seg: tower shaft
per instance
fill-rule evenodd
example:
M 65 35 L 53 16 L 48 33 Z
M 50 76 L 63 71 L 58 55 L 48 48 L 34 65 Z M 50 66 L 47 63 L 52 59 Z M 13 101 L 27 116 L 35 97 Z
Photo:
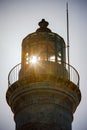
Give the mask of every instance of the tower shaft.
M 33 130 L 31 129 L 37 130 L 41 129 L 42 130 L 71 130 L 72 127 L 71 126 L 73 119 L 73 114 L 75 111 L 76 107 L 79 103 L 79 100 L 80 94 L 78 90 L 76 92 L 76 87 L 74 84 L 67 81 L 62 81 L 64 80 L 58 79 L 55 80 L 51 77 L 49 77 L 49 78 L 43 81 L 39 79 L 35 79 L 38 81 L 36 82 L 30 82 L 29 84 L 29 80 L 17 82 L 12 85 L 12 87 L 15 90 L 9 89 L 9 91 L 11 94 L 12 92 L 10 101 L 12 108 L 13 113 L 14 111 L 14 119 L 16 123 L 16 130 Z M 67 90 L 66 88 L 67 86 Z M 78 96 L 77 94 L 78 92 Z

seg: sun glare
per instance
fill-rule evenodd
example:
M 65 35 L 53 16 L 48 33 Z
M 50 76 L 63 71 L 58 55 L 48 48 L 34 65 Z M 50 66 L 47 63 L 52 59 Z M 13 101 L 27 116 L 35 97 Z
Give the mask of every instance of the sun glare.
M 38 63 L 38 59 L 37 56 L 31 56 L 30 59 L 30 63 L 33 64 L 37 64 Z

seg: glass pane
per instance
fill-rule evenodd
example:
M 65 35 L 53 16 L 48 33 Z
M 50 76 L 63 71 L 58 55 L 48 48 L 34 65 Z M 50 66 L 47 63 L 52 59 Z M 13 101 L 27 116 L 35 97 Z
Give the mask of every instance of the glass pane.
M 49 61 L 55 62 L 55 55 L 49 57 Z

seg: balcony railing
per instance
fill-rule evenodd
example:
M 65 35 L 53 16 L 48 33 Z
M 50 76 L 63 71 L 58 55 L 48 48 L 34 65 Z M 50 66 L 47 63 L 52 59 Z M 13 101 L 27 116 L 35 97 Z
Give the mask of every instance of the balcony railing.
M 58 62 L 58 65 L 59 63 L 61 67 L 62 63 L 65 69 L 63 69 L 62 67 L 59 68 L 56 73 L 57 73 L 59 78 L 60 77 L 67 79 L 65 80 L 68 80 L 72 82 L 79 87 L 79 79 L 80 81 L 79 75 L 76 69 L 72 66 L 66 63 L 62 62 Z M 8 86 L 10 86 L 14 83 L 19 80 L 19 73 L 21 69 L 21 63 L 18 64 L 14 67 L 12 69 L 9 73 L 8 78 Z M 65 72 L 63 71 L 67 70 L 66 71 L 68 75 L 69 76 L 65 76 L 64 74 Z M 60 74 L 61 72 L 62 76 Z M 55 69 L 55 66 L 54 67 Z

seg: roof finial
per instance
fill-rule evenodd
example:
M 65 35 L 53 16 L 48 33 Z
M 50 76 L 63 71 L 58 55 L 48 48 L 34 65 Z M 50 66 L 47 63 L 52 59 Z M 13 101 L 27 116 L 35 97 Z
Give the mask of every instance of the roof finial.
M 42 28 L 47 28 L 48 24 L 50 24 L 46 21 L 44 20 L 46 19 L 42 19 L 42 21 L 40 21 L 38 25 Z
M 46 19 L 43 19 L 37 24 L 41 27 L 35 31 L 40 32 L 50 32 L 52 31 L 48 28 L 46 27 L 50 24 L 46 21 L 44 20 Z

